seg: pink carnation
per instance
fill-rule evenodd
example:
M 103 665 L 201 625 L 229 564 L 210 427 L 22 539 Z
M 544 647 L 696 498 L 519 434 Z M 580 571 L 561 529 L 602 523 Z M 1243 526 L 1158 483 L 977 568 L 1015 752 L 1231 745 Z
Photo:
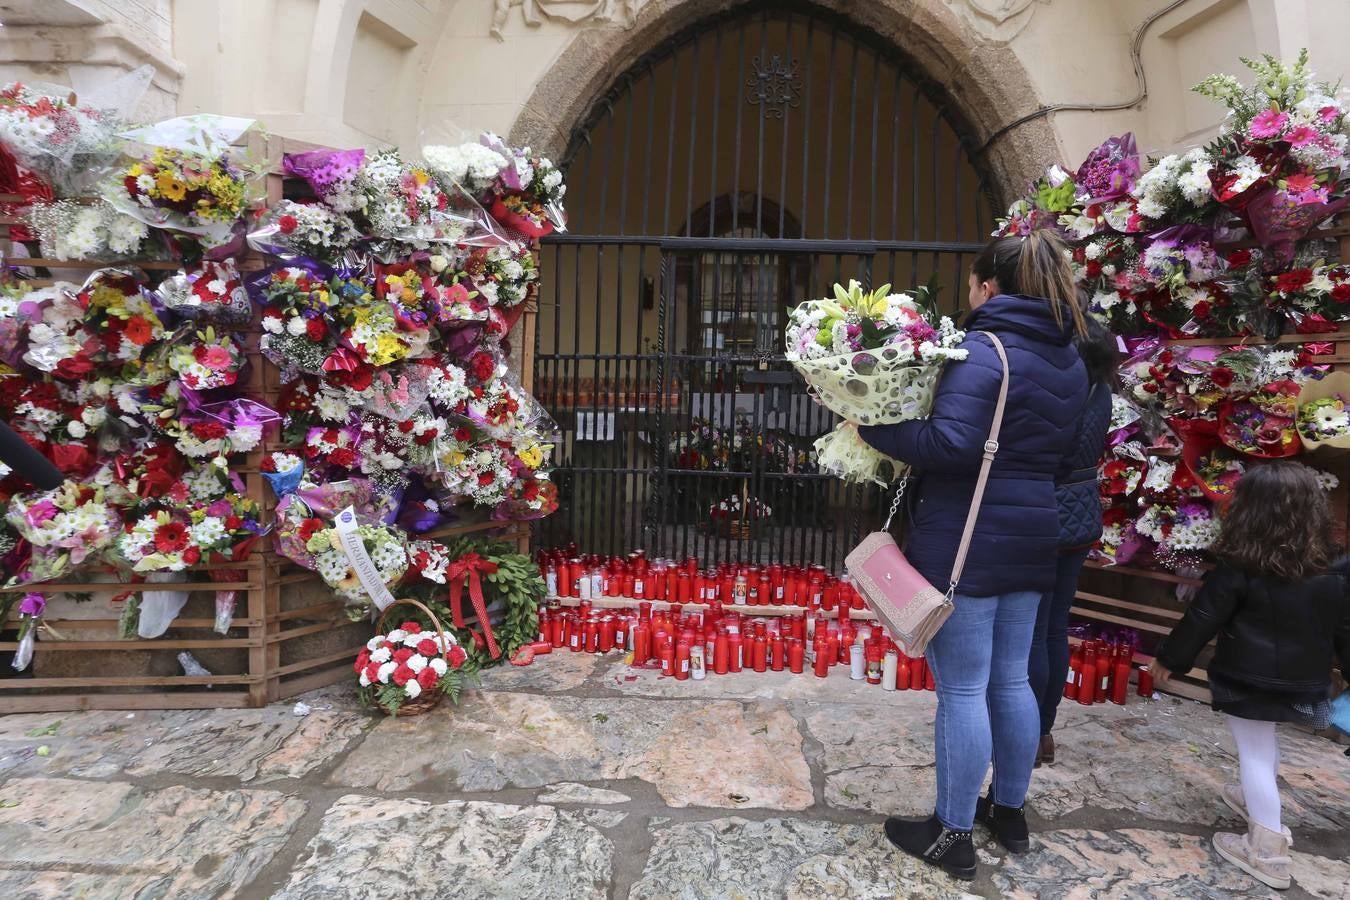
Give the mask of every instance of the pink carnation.
M 1253 118 L 1250 127 L 1250 132 L 1253 137 L 1259 139 L 1277 138 L 1282 132 L 1289 119 L 1288 115 L 1274 108 L 1263 111 Z

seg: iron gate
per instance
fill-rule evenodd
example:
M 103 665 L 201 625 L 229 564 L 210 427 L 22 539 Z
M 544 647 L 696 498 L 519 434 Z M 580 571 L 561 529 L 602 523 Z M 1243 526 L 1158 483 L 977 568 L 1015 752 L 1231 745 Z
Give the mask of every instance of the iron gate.
M 560 425 L 555 461 L 562 508 L 535 531 L 543 547 L 574 541 L 584 552 L 618 553 L 642 546 L 651 554 L 754 561 L 819 562 L 833 568 L 875 522 L 879 502 L 874 488 L 847 487 L 815 470 L 810 446 L 836 419 L 812 401 L 782 355 L 786 311 L 801 300 L 827 294 L 835 281 L 887 282 L 901 289 L 937 277 L 946 309 L 955 313 L 969 264 L 991 222 L 988 186 L 968 157 L 963 132 L 943 107 L 944 90 L 909 71 L 902 52 L 835 15 L 804 4 L 746 4 L 692 27 L 639 61 L 591 108 L 562 161 L 567 172 L 570 231 L 546 239 L 536 347 L 536 394 Z

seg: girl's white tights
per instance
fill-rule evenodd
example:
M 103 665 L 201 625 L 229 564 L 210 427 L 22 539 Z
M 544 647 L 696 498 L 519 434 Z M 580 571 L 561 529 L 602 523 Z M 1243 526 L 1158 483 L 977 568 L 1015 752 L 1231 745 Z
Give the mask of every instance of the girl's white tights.
M 1280 757 L 1276 734 L 1276 725 L 1272 722 L 1256 721 L 1228 716 L 1228 721 L 1237 745 L 1240 767 L 1240 777 L 1244 800 L 1250 820 L 1276 833 L 1281 831 L 1281 805 L 1276 780 Z

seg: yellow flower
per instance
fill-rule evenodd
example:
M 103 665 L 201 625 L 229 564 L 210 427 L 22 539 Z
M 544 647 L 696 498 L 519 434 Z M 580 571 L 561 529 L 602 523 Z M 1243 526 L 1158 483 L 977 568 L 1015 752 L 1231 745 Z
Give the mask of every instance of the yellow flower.
M 538 468 L 543 463 L 543 452 L 537 444 L 528 447 L 522 450 L 518 451 L 517 456 L 526 466 L 532 469 Z
M 130 177 L 136 178 L 145 173 L 144 166 L 140 163 L 133 164 L 128 170 L 126 174 Z
M 161 171 L 156 177 L 156 184 L 160 194 L 168 200 L 177 202 L 183 200 L 186 194 L 186 185 L 182 182 L 171 171 Z
M 371 365 L 380 366 L 387 365 L 404 357 L 409 349 L 397 335 L 390 333 L 382 333 L 377 339 L 374 351 L 371 355 Z
M 446 460 L 451 467 L 457 467 L 463 463 L 466 458 L 466 454 L 459 450 L 455 450 L 448 454 Z

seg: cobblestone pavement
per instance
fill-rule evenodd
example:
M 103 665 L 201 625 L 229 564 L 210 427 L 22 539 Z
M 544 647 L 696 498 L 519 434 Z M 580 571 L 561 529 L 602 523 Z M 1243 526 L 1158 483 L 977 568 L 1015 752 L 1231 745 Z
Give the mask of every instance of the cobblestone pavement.
M 981 875 L 972 885 L 954 882 L 893 852 L 880 833 L 885 814 L 927 814 L 933 803 L 932 693 L 884 693 L 833 670 L 827 680 L 771 672 L 677 682 L 631 671 L 612 658 L 555 652 L 527 668 L 495 670 L 478 689 L 422 718 L 389 720 L 358 709 L 345 689 L 306 697 L 313 711 L 298 717 L 289 703 L 262 710 L 26 714 L 0 718 L 0 898 L 678 897 L 1266 897 L 1273 893 L 1216 858 L 1208 839 L 1216 828 L 1238 825 L 1217 796 L 1222 782 L 1235 779 L 1236 760 L 1221 719 L 1200 704 L 1170 698 L 1126 706 L 1064 706 L 1057 763 L 1036 772 L 1031 795 L 1033 851 L 1008 857 L 979 830 Z M 1350 760 L 1329 740 L 1289 729 L 1281 732 L 1286 820 L 1295 833 L 1295 889 L 1285 896 L 1350 898 Z

